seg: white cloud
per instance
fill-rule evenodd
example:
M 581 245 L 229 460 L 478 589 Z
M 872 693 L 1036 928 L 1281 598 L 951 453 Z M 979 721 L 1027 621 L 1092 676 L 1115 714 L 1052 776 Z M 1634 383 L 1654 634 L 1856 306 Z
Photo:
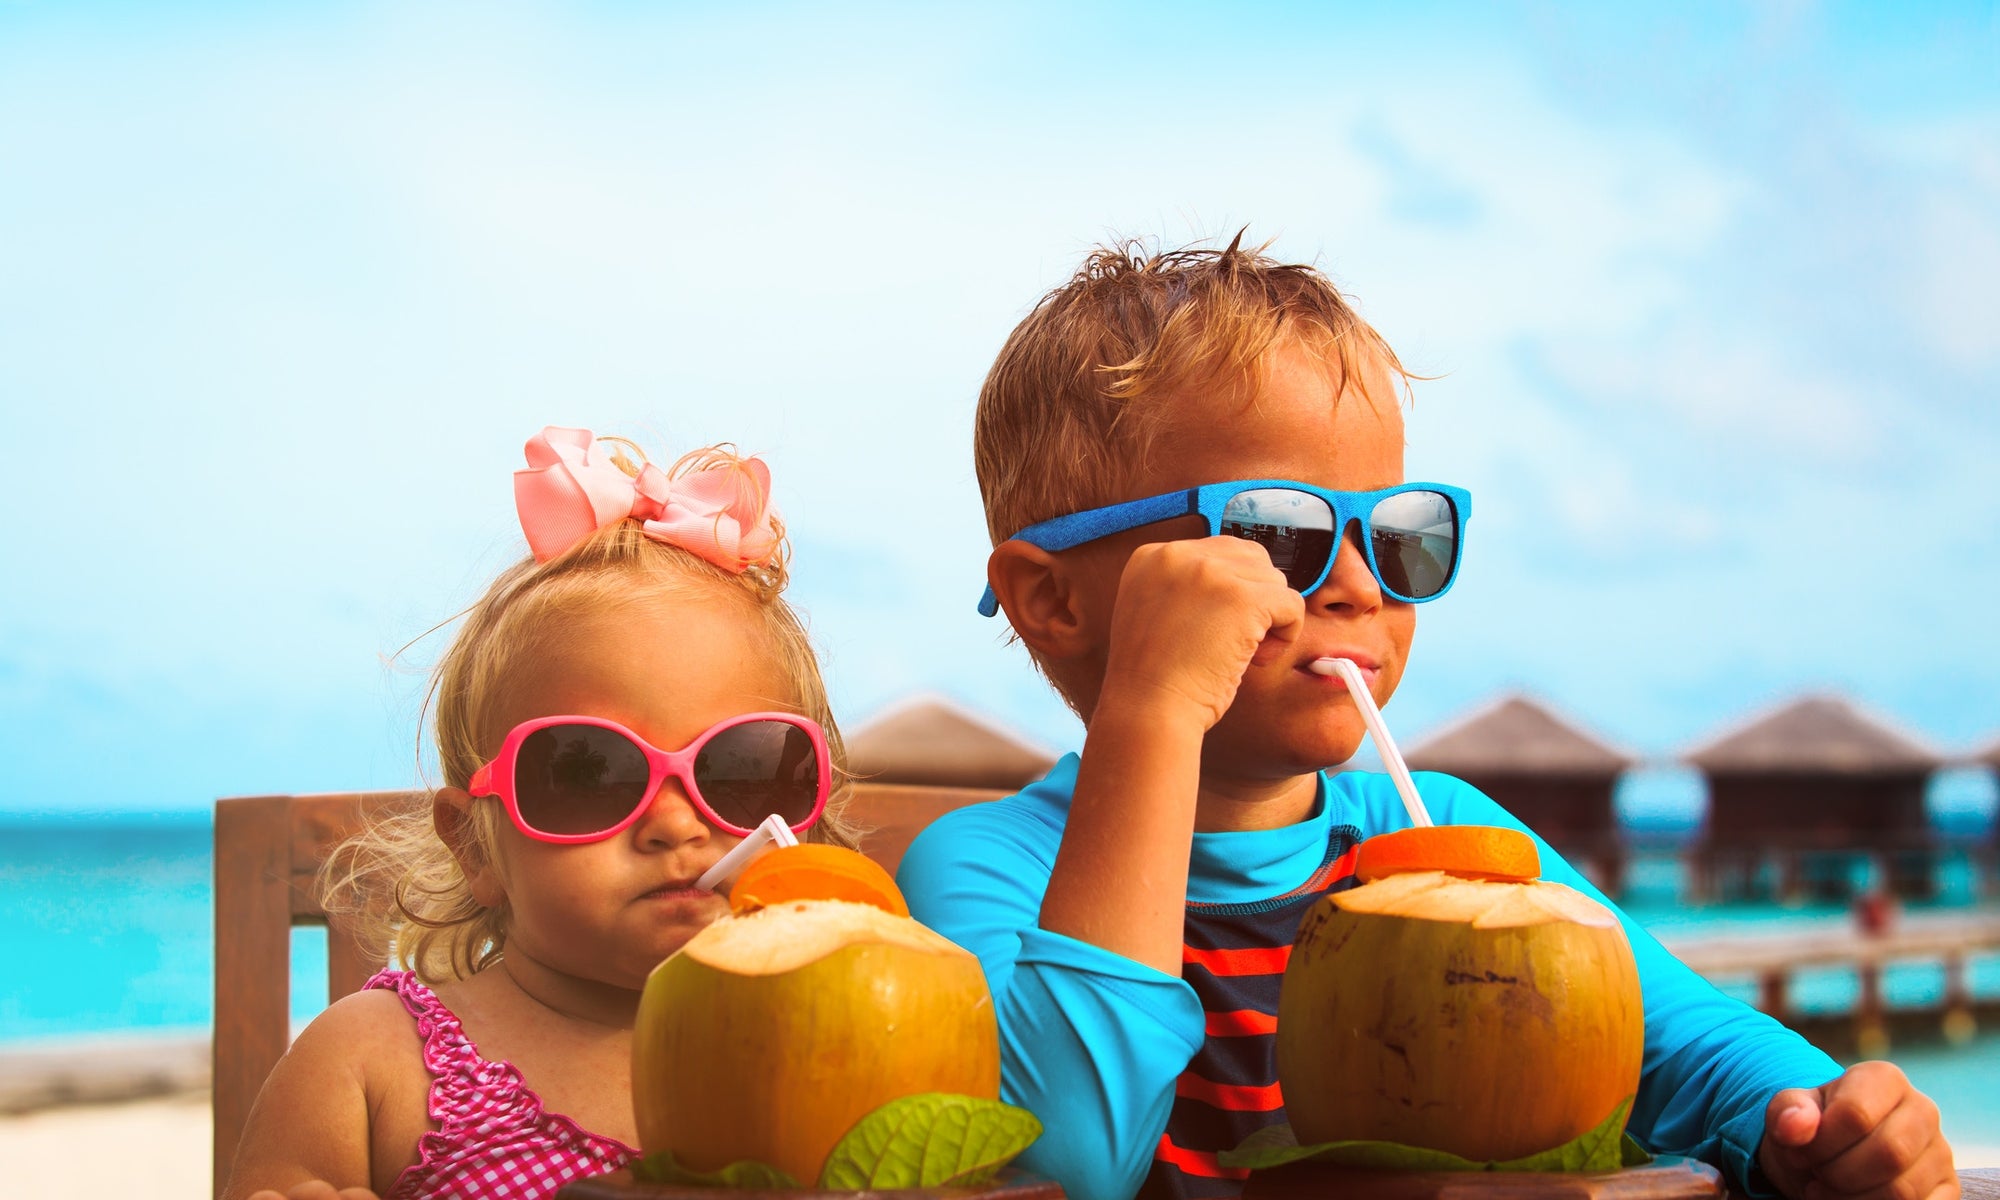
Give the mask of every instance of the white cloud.
M 971 613 L 986 556 L 968 452 L 972 396 L 1011 324 L 1105 232 L 1278 235 L 1280 254 L 1320 258 L 1418 370 L 1451 373 L 1417 390 L 1410 469 L 1474 485 L 1482 586 L 1536 596 L 1540 621 L 1615 602 L 1624 628 L 1666 619 L 1648 600 L 1739 547 L 1722 502 L 1758 488 L 1788 492 L 1800 522 L 1838 502 L 1886 512 L 1873 537 L 1918 503 L 1947 509 L 1997 453 L 1991 304 L 2000 162 L 1989 121 L 1810 130 L 1823 176 L 1743 155 L 1679 115 L 1603 113 L 1562 94 L 1519 45 L 1446 39 L 1419 56 L 1363 53 L 1345 30 L 1301 33 L 1295 57 L 1341 69 L 1279 69 L 1256 55 L 1103 54 L 1112 17 L 991 10 L 957 26 L 904 13 L 478 11 L 395 5 L 344 17 L 264 17 L 173 37 L 89 36 L 0 55 L 0 122 L 0 227 L 33 235 L 0 240 L 0 398 L 28 455 L 0 479 L 0 505 L 63 514 L 0 533 L 10 560 L 47 565 L 8 600 L 8 637 L 63 647 L 85 673 L 143 696 L 154 679 L 200 679 L 204 695 L 350 687 L 350 662 L 397 645 L 461 603 L 518 548 L 505 485 L 525 436 L 546 421 L 638 433 L 664 451 L 724 437 L 769 455 L 800 546 L 799 586 L 854 712 L 924 686 L 981 695 L 1052 742 L 1072 727 L 1018 653 Z M 1526 617 L 1498 607 L 1465 609 L 1450 678 L 1483 680 Z M 1675 660 L 1689 672 L 1767 635 L 1721 631 Z M 1630 592 L 1578 592 L 1576 573 L 1646 581 Z M 1929 618 L 1987 649 L 1992 637 L 1941 606 Z M 1776 552 L 1751 587 L 1808 563 Z M 1808 539 L 1819 562 L 1842 549 L 1831 533 Z

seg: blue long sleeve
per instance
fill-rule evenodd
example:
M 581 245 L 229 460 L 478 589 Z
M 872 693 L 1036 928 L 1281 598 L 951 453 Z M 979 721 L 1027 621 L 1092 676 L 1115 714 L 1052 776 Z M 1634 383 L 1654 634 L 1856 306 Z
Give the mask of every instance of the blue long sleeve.
M 979 956 L 994 994 L 1001 1033 L 1003 1098 L 1036 1113 L 1048 1130 L 1022 1161 L 1061 1182 L 1077 1200 L 1127 1200 L 1143 1181 L 1173 1102 L 1175 1080 L 1200 1048 L 1205 1030 L 1200 1004 L 1186 983 L 1099 948 L 1038 929 L 1039 911 L 1061 836 L 1077 760 L 1070 756 L 1041 781 L 1015 796 L 946 814 L 911 845 L 898 874 L 914 916 Z M 1647 1040 L 1640 1086 L 1628 1128 L 1647 1148 L 1715 1162 L 1743 1188 L 1762 1135 L 1765 1105 L 1780 1088 L 1818 1085 L 1840 1073 L 1836 1063 L 1775 1021 L 1722 994 L 1680 963 L 1537 837 L 1545 879 L 1571 886 L 1610 906 L 1627 931 L 1640 973 Z M 1189 897 L 1210 903 L 1256 900 L 1286 891 L 1309 875 L 1332 822 L 1355 825 L 1365 837 L 1408 826 L 1408 818 L 1386 776 L 1352 772 L 1322 778 L 1320 808 L 1302 825 L 1251 834 L 1196 834 Z M 1435 819 L 1443 823 L 1524 826 L 1478 790 L 1450 776 L 1423 774 L 1418 784 Z
M 1116 954 L 1038 927 L 1039 911 L 1061 833 L 1034 807 L 996 802 L 949 813 L 920 835 L 904 856 L 897 876 L 915 917 L 979 956 L 993 994 L 1000 1031 L 1003 1100 L 1034 1112 L 1044 1123 L 1043 1136 L 1022 1156 L 1022 1165 L 1059 1181 L 1074 1200 L 1128 1200 L 1143 1181 L 1172 1104 L 1174 1081 L 1203 1043 L 1205 1018 L 1187 983 Z

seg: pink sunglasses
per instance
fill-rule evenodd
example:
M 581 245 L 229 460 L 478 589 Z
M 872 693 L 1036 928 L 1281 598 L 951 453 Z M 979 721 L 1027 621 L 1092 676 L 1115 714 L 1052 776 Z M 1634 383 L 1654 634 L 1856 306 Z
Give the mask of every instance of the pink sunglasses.
M 588 843 L 612 837 L 636 822 L 668 778 L 677 779 L 702 818 L 724 832 L 743 837 L 774 813 L 796 832 L 803 832 L 820 818 L 830 793 L 831 768 L 825 734 L 816 722 L 795 714 L 762 711 L 729 718 L 713 726 L 679 752 L 661 751 L 615 721 L 587 716 L 548 716 L 524 722 L 509 732 L 497 756 L 476 771 L 467 787 L 471 795 L 500 797 L 516 827 L 527 837 L 551 843 Z

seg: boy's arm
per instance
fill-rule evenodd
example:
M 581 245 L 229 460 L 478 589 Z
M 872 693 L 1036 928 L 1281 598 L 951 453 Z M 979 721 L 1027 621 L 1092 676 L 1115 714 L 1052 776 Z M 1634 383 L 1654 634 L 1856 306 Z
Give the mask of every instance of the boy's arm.
M 1067 824 L 1039 914 L 1039 926 L 1175 976 L 1179 972 L 1202 740 L 1230 707 L 1248 666 L 1277 658 L 1297 635 L 1304 616 L 1304 597 L 1292 590 L 1261 545 L 1224 536 L 1139 545 L 1121 574 L 1113 609 L 1103 681 L 1088 717 L 1088 732 Z
M 1078 1200 L 1127 1200 L 1143 1181 L 1172 1106 L 1174 1083 L 1206 1035 L 1199 1003 L 1179 975 L 1202 740 L 1232 703 L 1246 668 L 1281 655 L 1302 624 L 1305 603 L 1259 545 L 1234 537 L 1211 537 L 1140 545 L 1126 561 L 1112 607 L 1104 673 L 1087 720 L 1089 731 L 1057 850 L 1033 868 L 1025 893 L 1020 882 L 1029 865 L 1008 857 L 1005 838 L 954 844 L 952 833 L 977 828 L 981 818 L 944 819 L 914 842 L 899 872 L 915 916 L 973 951 L 986 967 L 1000 1025 L 1003 1098 L 1035 1112 L 1046 1130 L 1022 1162 L 1055 1178 Z
M 1183 981 L 1099 948 L 1037 927 L 1036 920 L 1060 831 L 1005 811 L 998 802 L 945 815 L 923 832 L 907 850 L 897 874 L 914 916 L 980 957 L 993 994 L 1000 1035 L 1002 1099 L 1037 1114 L 1045 1131 L 1022 1157 L 1022 1166 L 1058 1180 L 1075 1200 L 1127 1200 L 1143 1182 L 1171 1106 L 1174 1081 L 1203 1042 L 1204 1022 L 1198 999 Z

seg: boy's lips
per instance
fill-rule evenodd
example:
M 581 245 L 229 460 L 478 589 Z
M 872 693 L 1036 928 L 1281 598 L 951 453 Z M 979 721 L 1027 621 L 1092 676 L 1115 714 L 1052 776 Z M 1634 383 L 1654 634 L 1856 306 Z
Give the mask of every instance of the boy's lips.
M 1381 671 L 1380 660 L 1375 656 L 1353 649 L 1337 647 L 1317 650 L 1302 656 L 1295 664 L 1295 671 L 1318 683 L 1329 685 L 1344 690 L 1345 684 L 1337 673 L 1322 674 L 1313 670 L 1312 665 L 1319 660 L 1329 658 L 1344 658 L 1353 661 L 1360 670 L 1364 680 L 1372 689 Z

